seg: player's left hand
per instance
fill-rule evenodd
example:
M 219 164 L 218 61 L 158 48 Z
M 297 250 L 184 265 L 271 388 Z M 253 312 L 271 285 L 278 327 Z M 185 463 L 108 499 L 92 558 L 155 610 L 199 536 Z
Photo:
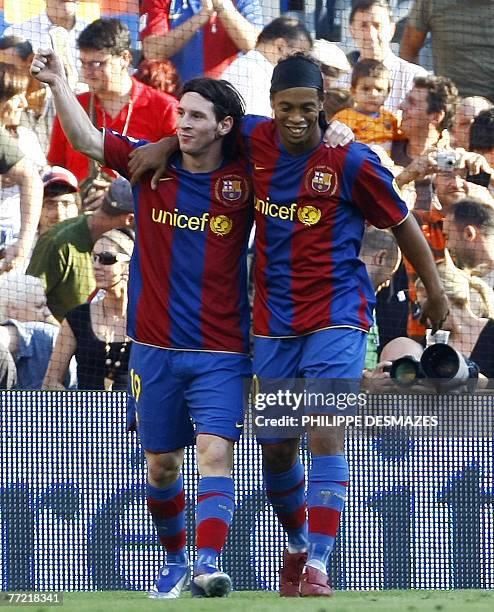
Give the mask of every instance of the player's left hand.
M 323 137 L 324 144 L 328 147 L 334 148 L 338 146 L 344 146 L 355 140 L 355 136 L 352 130 L 345 124 L 334 119 L 328 126 Z
M 151 182 L 151 186 L 154 191 L 157 187 L 160 179 L 165 173 L 169 158 L 174 151 L 178 149 L 178 142 L 175 136 L 168 138 L 164 138 L 157 142 L 144 145 L 133 150 L 129 155 L 128 169 L 130 174 L 132 185 L 136 184 L 145 173 L 149 171 L 154 171 Z
M 449 314 L 449 301 L 444 291 L 433 295 L 429 295 L 423 304 L 421 312 L 420 323 L 426 327 L 430 325 L 433 333 L 442 328 Z

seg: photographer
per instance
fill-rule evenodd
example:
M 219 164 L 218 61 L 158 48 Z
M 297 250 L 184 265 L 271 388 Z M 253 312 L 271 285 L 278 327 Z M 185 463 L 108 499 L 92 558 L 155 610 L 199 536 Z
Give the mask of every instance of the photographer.
M 468 357 L 476 363 L 481 374 L 488 378 L 494 378 L 494 352 L 492 348 L 494 344 L 494 295 L 490 287 L 479 278 L 471 275 L 455 266 L 447 250 L 445 260 L 438 264 L 437 268 L 446 294 L 449 300 L 449 313 L 442 329 L 450 332 L 448 344 L 454 348 L 463 355 Z M 417 297 L 419 304 L 423 303 L 425 296 L 425 291 L 420 281 L 417 281 Z
M 394 361 L 403 357 L 411 357 L 419 361 L 424 350 L 422 345 L 416 341 L 406 337 L 397 337 L 387 343 L 382 349 L 379 362 L 373 369 L 364 370 L 364 384 L 367 390 L 374 392 L 384 392 L 396 389 L 395 384 L 390 376 L 390 369 Z
M 414 86 L 401 106 L 403 112 L 401 128 L 407 134 L 407 140 L 394 142 L 391 155 L 394 162 L 405 168 L 396 177 L 397 184 L 401 188 L 414 181 L 417 197 L 415 209 L 430 211 L 435 193 L 443 206 L 442 196 L 449 205 L 447 194 L 459 192 L 455 201 L 468 195 L 485 200 L 489 197 L 484 190 L 475 188 L 471 183 L 476 183 L 485 188 L 489 185 L 490 175 L 494 174 L 489 165 L 489 158 L 485 155 L 494 148 L 494 128 L 488 129 L 488 124 L 494 126 L 494 121 L 489 121 L 494 115 L 490 110 L 484 111 L 475 119 L 472 125 L 470 139 L 472 152 L 459 148 L 451 148 L 448 130 L 452 129 L 458 98 L 456 89 L 451 81 L 443 77 L 428 76 L 416 78 Z M 433 175 L 444 173 L 446 178 L 451 178 L 453 171 L 458 173 L 463 179 L 470 178 L 470 185 L 462 185 L 461 189 L 450 188 L 434 190 Z M 491 134 L 491 142 L 487 134 Z
M 359 257 L 366 266 L 367 272 L 377 295 L 380 289 L 389 283 L 390 279 L 399 266 L 402 259 L 400 250 L 392 233 L 369 226 L 365 229 Z M 365 363 L 365 369 L 372 370 L 378 362 L 378 350 L 380 342 L 379 326 L 383 321 L 382 314 L 386 317 L 390 314 L 387 308 L 384 313 L 379 312 L 383 303 L 378 300 L 374 314 L 374 324 L 369 331 L 367 338 L 367 349 Z M 396 320 L 392 323 L 396 325 Z
M 391 153 L 391 157 L 396 164 L 404 167 L 403 171 L 395 178 L 399 187 L 414 181 L 417 194 L 416 208 L 428 211 L 432 197 L 431 175 L 436 169 L 435 163 L 437 152 L 449 144 L 449 138 L 443 132 L 451 128 L 458 101 L 458 91 L 448 78 L 433 76 L 415 78 L 413 87 L 400 106 L 403 113 L 401 127 L 408 139 L 394 142 Z
M 434 257 L 437 262 L 442 261 L 444 257 L 445 241 L 443 230 L 443 222 L 449 208 L 455 203 L 467 197 L 474 198 L 488 205 L 494 206 L 494 200 L 486 188 L 471 182 L 483 172 L 490 174 L 494 173 L 485 159 L 481 155 L 465 151 L 461 149 L 441 151 L 438 164 L 437 153 L 431 152 L 415 161 L 413 166 L 418 167 L 419 163 L 423 163 L 424 172 L 431 173 L 430 184 L 432 193 L 428 209 L 424 210 L 416 209 L 413 212 L 426 238 Z M 407 329 L 408 335 L 416 340 L 424 336 L 425 330 L 414 316 L 416 296 L 415 283 L 417 276 L 415 271 L 408 261 L 404 259 L 408 282 L 408 298 L 411 306 Z

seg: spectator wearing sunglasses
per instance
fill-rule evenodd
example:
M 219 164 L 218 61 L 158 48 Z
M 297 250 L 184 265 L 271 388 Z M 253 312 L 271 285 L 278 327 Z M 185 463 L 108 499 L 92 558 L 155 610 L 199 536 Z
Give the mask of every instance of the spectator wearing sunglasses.
M 56 225 L 40 236 L 32 255 L 27 274 L 38 276 L 44 284 L 50 309 L 56 318 L 61 322 L 68 311 L 85 302 L 95 292 L 96 286 L 92 263 L 92 253 L 95 242 L 106 232 L 114 228 L 131 227 L 134 221 L 132 192 L 128 181 L 119 177 L 111 186 L 99 208 L 91 214 L 83 214 Z
M 44 389 L 64 389 L 63 383 L 71 358 L 75 355 L 77 366 L 78 389 L 97 390 L 126 389 L 130 343 L 126 335 L 127 286 L 129 265 L 134 245 L 134 238 L 132 230 L 122 229 L 113 229 L 101 236 L 94 245 L 91 255 L 96 283 L 100 298 L 83 304 L 68 312 L 61 328 L 44 383 Z

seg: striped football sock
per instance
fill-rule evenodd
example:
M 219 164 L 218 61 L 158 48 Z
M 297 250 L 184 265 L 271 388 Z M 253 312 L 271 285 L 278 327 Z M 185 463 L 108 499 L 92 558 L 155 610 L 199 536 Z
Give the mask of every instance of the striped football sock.
M 185 518 L 185 499 L 181 474 L 175 483 L 165 488 L 157 488 L 147 483 L 146 489 L 147 505 L 157 532 L 161 544 L 166 550 L 167 554 L 166 559 L 168 563 L 187 563 L 187 557 L 185 545 L 186 541 Z
M 295 465 L 286 472 L 274 473 L 264 470 L 264 479 L 266 487 L 267 496 L 280 522 L 288 536 L 288 550 L 292 553 L 306 550 L 308 545 L 307 532 L 305 485 L 305 477 L 304 468 L 299 458 L 297 458 Z
M 198 488 L 198 500 L 196 512 L 196 535 L 197 557 L 195 565 L 195 574 L 201 573 L 201 565 L 217 566 L 219 555 L 225 543 L 233 516 L 235 505 L 235 498 L 234 483 L 232 477 L 223 477 L 216 476 L 200 478 Z
M 349 477 L 348 463 L 344 454 L 339 455 L 319 456 L 313 456 L 311 469 L 309 473 L 308 495 L 309 539 L 308 559 L 307 564 L 327 574 L 327 565 L 329 557 L 333 549 L 340 522 L 340 516 L 345 504 Z

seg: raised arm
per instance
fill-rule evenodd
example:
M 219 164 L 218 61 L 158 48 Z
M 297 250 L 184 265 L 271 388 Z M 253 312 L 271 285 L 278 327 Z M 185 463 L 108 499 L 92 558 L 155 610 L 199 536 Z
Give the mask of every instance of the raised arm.
M 426 325 L 429 321 L 435 331 L 444 323 L 448 313 L 448 301 L 443 289 L 430 248 L 423 234 L 414 217 L 410 214 L 400 225 L 391 228 L 398 244 L 404 255 L 410 262 L 424 284 L 427 292 L 427 299 L 422 308 L 421 324 Z
M 238 10 L 231 0 L 212 0 L 213 7 L 229 35 L 240 51 L 247 52 L 254 48 L 260 31 L 244 17 Z
M 207 24 L 213 12 L 213 9 L 211 0 L 205 0 L 201 10 L 183 23 L 163 34 L 150 34 L 143 38 L 142 42 L 143 52 L 146 59 L 157 59 L 161 60 L 169 58 L 180 50 L 196 33 L 202 27 Z M 162 19 L 166 19 L 168 17 L 156 15 Z
M 63 383 L 69 366 L 70 361 L 76 350 L 77 343 L 76 339 L 68 322 L 64 320 L 57 338 L 50 360 L 43 384 L 43 389 L 50 389 L 54 390 L 58 389 L 65 390 Z
M 63 65 L 52 49 L 42 49 L 34 56 L 31 67 L 31 74 L 40 81 L 50 86 L 52 92 L 58 118 L 65 133 L 73 148 L 101 163 L 104 163 L 104 150 L 103 133 L 94 126 L 86 112 L 77 100 L 66 79 Z
M 204 26 L 213 18 L 221 21 L 225 29 L 239 50 L 246 52 L 254 48 L 256 43 L 259 30 L 243 16 L 231 0 L 202 0 L 202 7 L 200 11 L 179 25 L 173 28 L 167 27 L 165 32 L 155 33 L 151 24 L 151 33 L 143 36 L 142 42 L 144 55 L 148 59 L 163 59 L 168 58 L 176 53 Z M 160 3 L 150 3 L 147 18 L 153 23 L 160 23 L 160 30 L 163 25 L 163 20 L 169 19 L 166 8 L 159 7 Z

